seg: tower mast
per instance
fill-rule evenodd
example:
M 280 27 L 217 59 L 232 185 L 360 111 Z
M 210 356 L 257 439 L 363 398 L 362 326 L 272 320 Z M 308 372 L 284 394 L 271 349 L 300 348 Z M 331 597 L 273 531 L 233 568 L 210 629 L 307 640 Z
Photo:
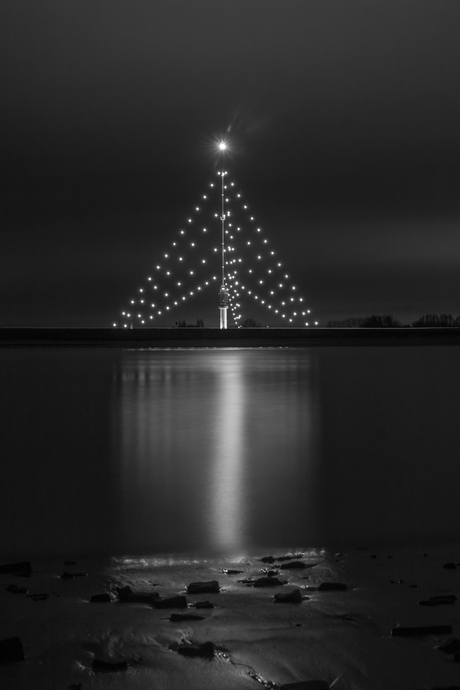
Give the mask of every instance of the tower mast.
M 221 161 L 222 165 L 221 176 L 221 285 L 219 293 L 219 326 L 222 330 L 227 328 L 227 314 L 229 297 L 226 285 L 225 268 L 225 220 L 226 216 L 225 211 L 225 187 L 224 183 L 225 173 L 223 164 L 224 162 L 224 152 L 226 149 L 226 145 L 224 142 L 220 142 L 219 147 L 221 154 Z

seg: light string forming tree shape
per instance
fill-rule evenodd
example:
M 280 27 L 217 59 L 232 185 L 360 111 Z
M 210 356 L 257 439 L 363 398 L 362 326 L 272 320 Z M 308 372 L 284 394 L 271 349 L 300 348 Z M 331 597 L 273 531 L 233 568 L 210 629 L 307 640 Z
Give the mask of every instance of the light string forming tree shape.
M 221 216 L 218 212 L 223 176 L 226 214 L 224 261 L 226 286 L 230 311 L 234 325 L 241 327 L 243 310 L 248 313 L 246 304 L 251 300 L 267 309 L 280 322 L 280 326 L 303 327 L 318 324 L 311 321 L 310 312 L 273 247 L 268 236 L 257 222 L 235 181 L 227 181 L 228 172 L 223 170 L 216 173 L 219 179 L 215 182 L 210 182 L 198 205 L 193 210 L 142 284 L 126 308 L 121 311 L 120 321 L 112 325 L 126 328 L 157 326 L 165 317 L 185 304 L 196 295 L 213 286 L 217 295 L 220 278 L 221 249 L 219 235 Z

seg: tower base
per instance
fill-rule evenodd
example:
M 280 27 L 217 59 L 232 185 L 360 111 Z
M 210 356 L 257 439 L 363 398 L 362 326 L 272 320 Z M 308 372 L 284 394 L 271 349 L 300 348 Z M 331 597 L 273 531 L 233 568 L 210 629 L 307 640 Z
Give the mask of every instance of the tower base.
M 219 307 L 219 328 L 222 329 L 226 329 L 227 327 L 227 307 Z

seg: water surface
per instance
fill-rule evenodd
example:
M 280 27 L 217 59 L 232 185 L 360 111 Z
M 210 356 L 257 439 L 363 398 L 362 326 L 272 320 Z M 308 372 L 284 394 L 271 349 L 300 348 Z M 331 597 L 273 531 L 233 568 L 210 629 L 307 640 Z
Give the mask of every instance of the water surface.
M 93 349 L 30 349 L 0 350 L 1 418 L 0 550 L 3 555 L 20 556 L 201 551 L 238 553 L 263 548 L 350 543 L 432 542 L 458 538 L 460 465 L 458 435 L 460 352 L 456 347 L 319 347 L 306 349 L 115 350 Z

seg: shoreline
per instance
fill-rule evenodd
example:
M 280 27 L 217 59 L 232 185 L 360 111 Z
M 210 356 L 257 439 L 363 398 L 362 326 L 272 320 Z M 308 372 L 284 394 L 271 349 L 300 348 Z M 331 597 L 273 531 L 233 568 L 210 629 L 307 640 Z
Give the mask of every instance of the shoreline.
M 151 328 L 127 330 L 118 328 L 0 328 L 0 348 L 19 347 L 96 347 L 129 348 L 171 348 L 268 347 L 364 346 L 451 346 L 460 345 L 460 328 L 348 328 L 258 328 L 236 329 L 198 328 Z
M 286 689 L 291 683 L 322 681 L 321 688 L 339 690 L 417 690 L 459 685 L 460 668 L 454 652 L 443 645 L 460 634 L 457 596 L 460 583 L 460 544 L 412 546 L 373 550 L 362 545 L 341 553 L 330 549 L 307 549 L 228 557 L 126 557 L 32 562 L 30 573 L 0 573 L 0 603 L 4 613 L 0 627 L 0 640 L 20 638 L 25 659 L 0 665 L 0 681 L 11 690 L 58 687 L 91 690 L 109 685 L 114 690 L 181 690 Z M 191 583 L 207 583 L 201 592 L 192 590 Z M 253 584 L 261 580 L 272 579 L 272 587 Z M 11 585 L 28 590 L 16 593 Z M 97 601 L 90 601 L 94 595 L 104 595 Z

